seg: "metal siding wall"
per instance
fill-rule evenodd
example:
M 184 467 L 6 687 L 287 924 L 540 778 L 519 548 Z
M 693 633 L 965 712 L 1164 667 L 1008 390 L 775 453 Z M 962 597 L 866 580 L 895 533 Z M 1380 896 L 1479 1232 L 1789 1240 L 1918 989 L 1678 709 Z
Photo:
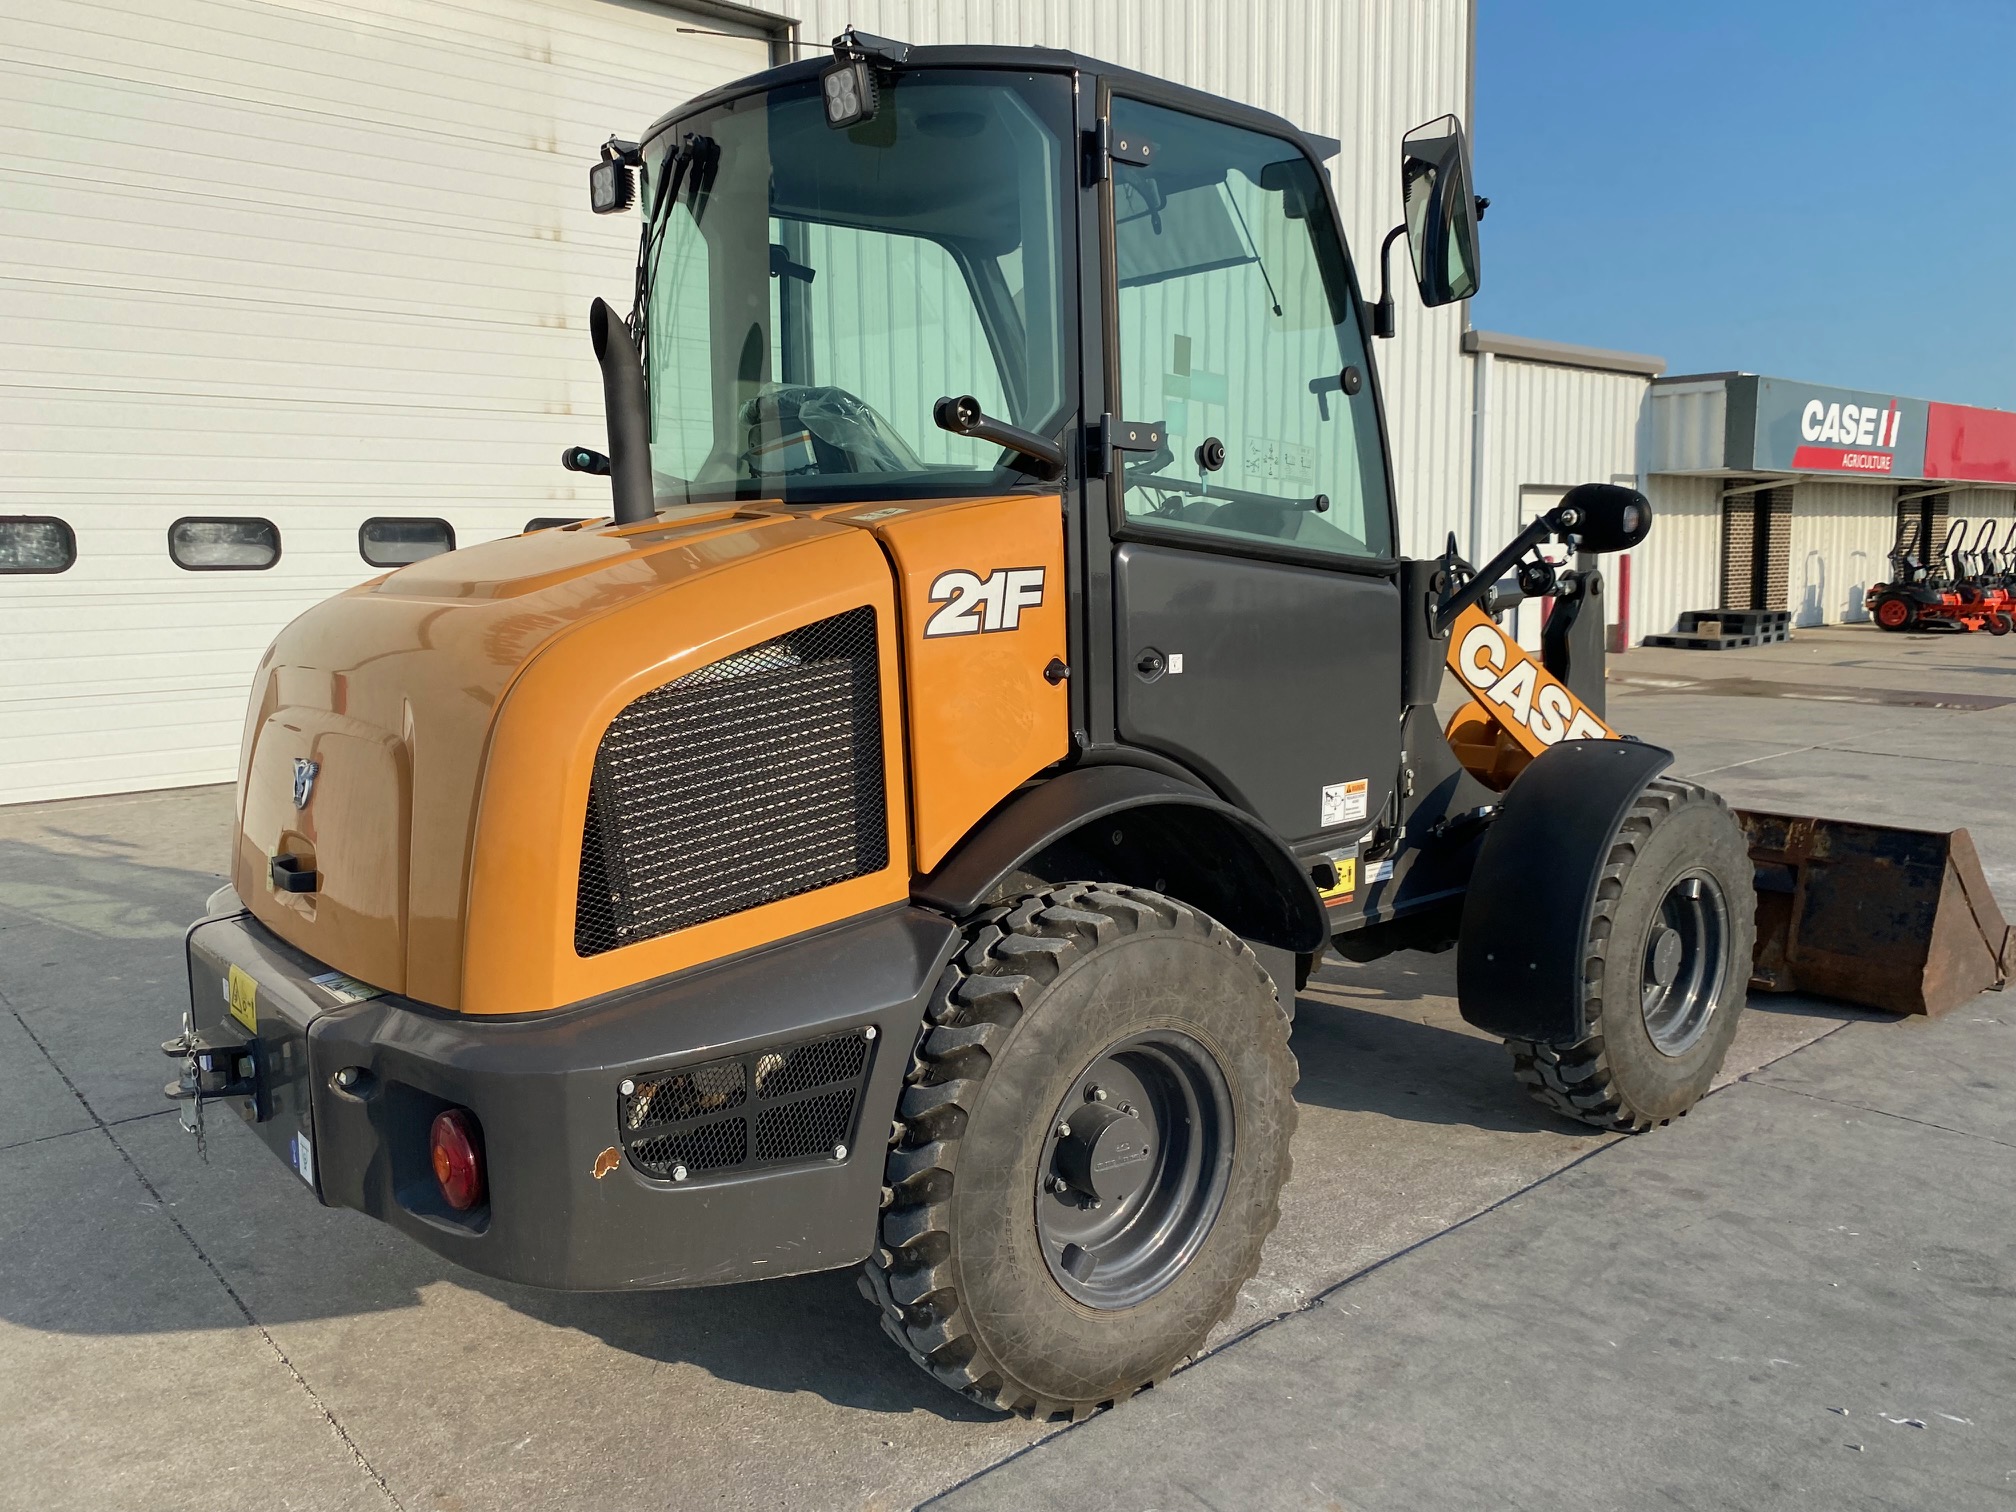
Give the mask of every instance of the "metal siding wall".
M 1887 557 L 1896 533 L 1895 487 L 1825 481 L 1802 481 L 1794 487 L 1787 606 L 1792 610 L 1794 627 L 1867 621 L 1862 598 L 1868 586 L 1887 577 Z
M 1502 547 L 1539 509 L 1531 499 L 1522 504 L 1522 488 L 1566 489 L 1580 483 L 1636 478 L 1639 434 L 1650 384 L 1646 377 L 1508 359 L 1500 355 L 1493 360 L 1490 388 L 1482 541 L 1465 543 L 1473 561 L 1481 561 Z M 1537 604 L 1518 610 L 1517 634 L 1528 647 L 1538 646 L 1540 618 Z M 1614 622 L 1616 571 L 1610 570 L 1610 617 Z
M 1645 466 L 1647 472 L 1695 472 L 1721 469 L 1725 453 L 1726 391 L 1722 379 L 1699 383 L 1661 384 L 1653 388 L 1651 399 L 1652 421 Z
M 1654 475 L 1643 484 L 1654 510 L 1654 526 L 1646 541 L 1633 551 L 1630 632 L 1634 644 L 1647 635 L 1674 631 L 1682 611 L 1716 608 L 1720 589 L 1721 479 Z
M 1271 110 L 1308 131 L 1338 138 L 1344 145 L 1329 167 L 1365 297 L 1376 298 L 1378 242 L 1402 218 L 1398 176 L 1400 140 L 1407 129 L 1444 112 L 1464 113 L 1468 98 L 1468 0 L 1366 0 L 1346 6 L 1281 0 L 1109 0 L 1097 5 L 1054 0 L 760 0 L 761 8 L 800 19 L 799 40 L 823 43 L 849 25 L 916 44 L 997 43 L 1068 49 Z M 1397 294 L 1399 335 L 1375 347 L 1394 458 L 1404 552 L 1437 552 L 1447 531 L 1468 529 L 1470 363 L 1460 349 L 1462 306 L 1426 311 L 1404 286 Z M 1396 276 L 1407 286 L 1404 249 L 1396 248 Z
M 463 544 L 515 532 L 532 516 L 606 513 L 608 485 L 561 471 L 557 454 L 568 443 L 602 444 L 602 395 L 584 324 L 592 295 L 627 300 L 637 224 L 588 214 L 585 171 L 612 128 L 645 123 L 674 98 L 765 66 L 767 42 L 679 35 L 677 10 L 581 0 L 492 0 L 482 7 L 375 0 L 0 0 L 0 189 L 7 235 L 0 256 L 0 341 L 9 357 L 0 399 L 0 513 L 58 514 L 76 529 L 78 563 L 62 575 L 0 579 L 0 803 L 223 780 L 233 776 L 251 670 L 277 629 L 311 604 L 377 574 L 358 554 L 358 525 L 372 515 L 447 517 Z M 166 554 L 169 522 L 190 515 L 265 516 L 281 528 L 282 558 L 265 572 L 184 572 Z
M 1995 539 L 1997 549 L 2016 546 L 2016 540 L 2009 539 L 2010 521 L 2016 514 L 2016 490 L 2001 488 L 1973 487 L 1957 489 L 1949 495 L 1949 518 L 1966 518 L 1970 523 L 1968 534 L 1970 543 L 1980 519 L 1991 518 L 1997 521 Z

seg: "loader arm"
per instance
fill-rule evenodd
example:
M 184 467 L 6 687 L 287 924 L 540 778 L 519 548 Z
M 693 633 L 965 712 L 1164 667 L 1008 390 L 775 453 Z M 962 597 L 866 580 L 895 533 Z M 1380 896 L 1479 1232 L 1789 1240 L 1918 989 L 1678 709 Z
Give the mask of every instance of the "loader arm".
M 1453 714 L 1444 735 L 1461 763 L 1485 785 L 1502 792 L 1533 759 L 1563 740 L 1622 738 L 1612 728 L 1478 606 L 1473 605 L 1460 612 L 1447 637 L 1446 664 L 1469 694 L 1472 702 Z

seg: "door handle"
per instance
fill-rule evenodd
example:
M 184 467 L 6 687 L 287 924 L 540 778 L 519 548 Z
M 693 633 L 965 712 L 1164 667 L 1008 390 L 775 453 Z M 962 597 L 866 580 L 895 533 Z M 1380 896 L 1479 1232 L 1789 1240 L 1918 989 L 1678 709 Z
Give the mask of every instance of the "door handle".
M 1152 647 L 1141 651 L 1134 666 L 1138 674 L 1144 681 L 1152 681 L 1161 676 L 1167 667 L 1166 659 L 1160 651 Z

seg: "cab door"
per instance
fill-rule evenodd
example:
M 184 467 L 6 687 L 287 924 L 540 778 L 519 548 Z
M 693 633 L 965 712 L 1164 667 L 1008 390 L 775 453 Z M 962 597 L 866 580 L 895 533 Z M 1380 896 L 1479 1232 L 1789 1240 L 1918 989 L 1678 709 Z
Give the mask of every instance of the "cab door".
M 1122 438 L 1162 433 L 1156 450 L 1110 453 L 1117 730 L 1123 741 L 1175 757 L 1289 841 L 1357 840 L 1388 811 L 1401 762 L 1401 627 L 1393 512 L 1375 393 L 1350 271 L 1317 166 L 1293 140 L 1118 96 L 1111 103 L 1111 139 L 1135 147 L 1112 167 L 1109 273 Z

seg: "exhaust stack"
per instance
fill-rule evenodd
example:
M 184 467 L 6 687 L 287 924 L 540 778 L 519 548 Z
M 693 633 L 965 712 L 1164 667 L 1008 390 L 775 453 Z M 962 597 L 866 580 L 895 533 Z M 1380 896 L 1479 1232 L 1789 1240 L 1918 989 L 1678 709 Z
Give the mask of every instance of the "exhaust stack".
M 590 308 L 590 334 L 603 377 L 614 522 L 620 526 L 645 522 L 655 517 L 655 492 L 650 461 L 647 398 L 637 347 L 624 321 L 599 297 Z

